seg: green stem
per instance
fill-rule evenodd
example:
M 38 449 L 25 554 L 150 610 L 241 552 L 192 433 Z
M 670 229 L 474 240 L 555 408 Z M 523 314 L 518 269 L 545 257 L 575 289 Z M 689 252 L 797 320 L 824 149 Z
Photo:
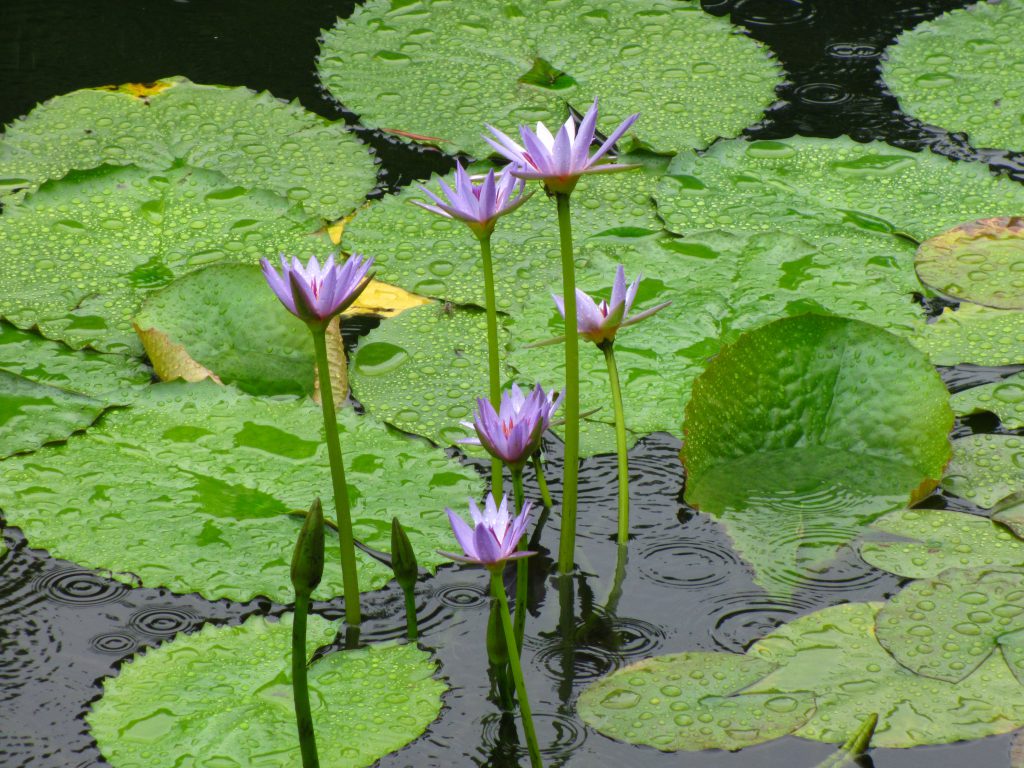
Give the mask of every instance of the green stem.
M 306 662 L 306 629 L 310 594 L 297 591 L 296 596 L 292 633 L 292 679 L 294 703 L 303 768 L 319 768 L 319 762 L 309 699 Z
M 618 604 L 621 597 L 628 558 L 626 542 L 620 541 L 617 548 L 617 556 L 615 572 L 613 578 L 613 582 L 606 601 L 605 608 L 605 614 L 609 616 L 614 616 L 617 614 Z
M 495 409 L 499 409 L 501 398 L 501 386 L 498 323 L 490 241 L 490 233 L 479 237 L 483 266 L 488 348 L 489 394 L 491 402 Z M 502 462 L 498 457 L 491 457 L 491 484 L 492 492 L 496 500 L 500 500 L 503 492 Z
M 332 479 L 340 547 L 340 555 L 343 579 L 346 622 L 352 626 L 359 626 L 361 622 L 360 598 L 348 494 L 343 459 L 340 445 L 324 328 L 312 328 L 320 388 L 321 400 Z
M 501 572 L 502 568 L 490 570 L 492 593 L 499 603 L 502 624 L 508 649 L 509 662 L 515 683 L 532 768 L 542 768 L 542 762 L 533 723 L 532 715 L 520 661 L 518 647 L 515 643 L 515 636 Z
M 404 590 L 405 605 L 407 628 L 407 636 L 410 641 L 415 642 L 418 638 L 418 629 L 417 614 L 414 589 Z
M 559 570 L 562 575 L 570 574 L 574 568 L 574 553 L 575 547 L 579 437 L 579 341 L 577 329 L 574 252 L 572 238 L 569 198 L 569 193 L 556 193 L 561 253 L 565 318 L 565 388 L 564 411 L 565 418 L 563 484 L 561 535 L 559 549 Z
M 627 543 L 629 530 L 629 477 L 625 420 L 620 381 L 612 343 L 609 341 L 599 345 L 604 354 L 608 370 L 614 410 L 618 463 L 618 541 L 620 545 Z
M 525 628 L 527 609 L 529 573 L 528 558 L 522 557 L 517 560 L 516 593 L 514 623 L 516 646 L 521 651 L 525 634 Z M 521 513 L 525 500 L 523 485 L 523 473 L 521 468 L 511 470 L 514 493 L 515 509 L 516 514 Z M 526 548 L 527 537 L 525 535 L 519 539 L 518 549 L 523 552 Z
M 542 463 L 540 459 L 540 451 L 536 451 L 533 455 L 531 460 L 536 476 L 544 507 L 550 509 L 552 505 L 552 501 L 544 473 Z

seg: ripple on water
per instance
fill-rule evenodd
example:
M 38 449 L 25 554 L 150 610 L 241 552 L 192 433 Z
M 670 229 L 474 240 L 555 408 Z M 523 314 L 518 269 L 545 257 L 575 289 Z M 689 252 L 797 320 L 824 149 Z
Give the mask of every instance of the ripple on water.
M 129 588 L 123 584 L 104 577 L 92 571 L 73 567 L 67 567 L 48 571 L 34 581 L 33 589 L 44 594 L 51 600 L 70 605 L 94 605 L 118 601 L 127 593 Z
M 486 604 L 489 593 L 485 588 L 477 584 L 446 584 L 436 588 L 432 593 L 434 599 L 451 608 L 474 608 Z
M 549 760 L 561 759 L 577 750 L 585 742 L 587 734 L 585 727 L 568 716 L 558 713 L 534 712 L 533 717 L 540 753 Z M 527 764 L 529 757 L 525 742 L 520 743 L 514 718 L 507 714 L 491 713 L 482 717 L 482 737 L 481 750 L 489 759 L 488 765 L 504 765 L 503 758 L 511 765 Z
M 737 568 L 744 568 L 741 559 L 726 544 L 695 537 L 681 537 L 663 541 L 658 541 L 640 550 L 639 569 L 642 579 L 673 588 L 694 589 L 703 589 L 721 584 L 728 580 Z
M 808 2 L 801 0 L 738 0 L 733 7 L 733 20 L 742 24 L 761 27 L 776 27 L 810 23 L 815 17 L 814 7 Z
M 706 608 L 706 614 L 712 617 L 711 638 L 719 649 L 735 653 L 744 653 L 749 646 L 785 623 L 818 607 L 810 598 L 773 596 L 757 591 L 713 596 L 702 603 Z
M 190 632 L 195 630 L 203 623 L 203 619 L 190 611 L 169 607 L 160 607 L 137 611 L 128 618 L 128 626 L 144 634 L 159 638 L 170 638 L 180 632 Z
M 139 639 L 133 635 L 125 632 L 110 632 L 94 636 L 89 642 L 89 646 L 95 651 L 120 657 L 132 654 L 139 648 Z

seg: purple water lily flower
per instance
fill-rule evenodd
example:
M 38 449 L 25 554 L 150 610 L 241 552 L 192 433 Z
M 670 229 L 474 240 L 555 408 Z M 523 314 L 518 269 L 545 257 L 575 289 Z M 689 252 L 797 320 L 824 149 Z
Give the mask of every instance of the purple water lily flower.
M 592 155 L 587 154 L 594 139 L 598 112 L 598 101 L 596 98 L 577 128 L 571 115 L 554 136 L 546 127 L 538 121 L 535 132 L 524 126 L 520 126 L 521 146 L 501 131 L 489 125 L 485 126 L 494 134 L 494 139 L 484 136 L 485 140 L 500 154 L 514 163 L 512 174 L 523 179 L 540 179 L 550 193 L 572 193 L 581 174 L 621 171 L 637 167 L 633 165 L 596 164 L 612 147 L 639 117 L 638 113 L 630 116 L 619 125 Z
M 464 426 L 476 429 L 477 437 L 463 438 L 462 443 L 480 444 L 490 453 L 512 468 L 522 467 L 539 448 L 544 431 L 548 429 L 552 415 L 561 404 L 564 394 L 560 393 L 556 400 L 554 391 L 546 393 L 539 383 L 527 395 L 515 384 L 504 392 L 497 412 L 489 400 L 480 397 L 473 423 L 463 422 Z
M 477 237 L 485 237 L 492 234 L 497 218 L 513 211 L 525 202 L 531 195 L 524 195 L 525 182 L 512 175 L 508 166 L 496 176 L 492 168 L 478 186 L 457 160 L 454 191 L 442 180 L 438 180 L 444 195 L 444 199 L 422 185 L 417 186 L 434 201 L 434 205 L 418 201 L 412 201 L 417 205 L 436 214 L 465 222 Z
M 342 265 L 336 264 L 332 253 L 322 266 L 316 258 L 312 256 L 304 267 L 296 257 L 292 257 L 290 265 L 284 255 L 280 255 L 281 273 L 277 272 L 268 259 L 260 259 L 263 273 L 270 287 L 288 310 L 311 326 L 324 326 L 335 316 L 350 306 L 365 288 L 373 276 L 367 274 L 374 258 L 365 259 L 354 252 Z
M 643 277 L 641 272 L 627 289 L 624 267 L 619 264 L 613 285 L 610 303 L 603 300 L 598 302 L 580 289 L 576 289 L 577 305 L 577 327 L 579 335 L 599 345 L 614 341 L 618 329 L 637 323 L 668 306 L 672 302 L 665 302 L 633 316 L 627 316 L 636 297 L 639 284 Z M 556 295 L 551 296 L 564 319 L 565 313 L 563 298 Z
M 501 568 L 507 560 L 521 558 L 535 554 L 535 552 L 517 549 L 518 544 L 525 532 L 529 522 L 531 502 L 525 502 L 519 516 L 511 517 L 508 509 L 509 503 L 507 495 L 502 497 L 500 505 L 496 504 L 493 495 L 488 494 L 482 514 L 473 498 L 469 500 L 469 510 L 474 524 L 472 528 L 450 508 L 446 509 L 454 534 L 465 555 L 439 551 L 444 556 L 460 562 L 475 563 L 490 568 Z

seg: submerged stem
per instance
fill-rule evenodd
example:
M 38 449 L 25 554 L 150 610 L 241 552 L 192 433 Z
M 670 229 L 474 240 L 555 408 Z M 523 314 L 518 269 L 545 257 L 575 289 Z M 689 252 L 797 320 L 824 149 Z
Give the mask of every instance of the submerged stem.
M 541 495 L 543 505 L 546 509 L 550 509 L 553 503 L 550 494 L 544 473 L 542 463 L 540 459 L 540 452 L 539 450 L 533 454 L 531 459 L 534 470 Z
M 572 237 L 569 198 L 569 193 L 556 193 L 562 267 L 565 340 L 565 387 L 564 410 L 565 418 L 563 484 L 561 532 L 559 548 L 559 571 L 563 576 L 572 572 L 574 565 L 576 522 L 579 433 L 579 344 L 577 329 L 577 320 L 574 253 Z
M 525 631 L 528 594 L 529 566 L 527 557 L 517 559 L 516 568 L 516 595 L 514 621 L 516 648 L 521 652 Z M 511 470 L 516 514 L 520 514 L 525 502 L 524 493 L 522 468 Z M 522 551 L 526 550 L 526 536 L 522 536 L 518 544 L 518 550 Z
M 499 601 L 499 610 L 508 650 L 508 657 L 516 688 L 532 768 L 542 768 L 542 762 L 533 723 L 532 715 L 520 661 L 518 647 L 515 642 L 514 632 L 501 572 L 502 568 L 490 570 L 492 595 Z
M 620 545 L 624 545 L 628 539 L 629 527 L 629 485 L 628 452 L 623 403 L 619 376 L 612 341 L 607 341 L 599 346 L 604 354 L 607 365 L 614 410 L 616 439 L 618 459 L 618 528 L 617 539 Z
M 325 329 L 312 328 L 326 437 L 331 471 L 340 547 L 340 555 L 344 588 L 345 616 L 348 625 L 358 627 L 361 623 L 360 597 L 349 502 L 344 466 L 337 426 L 337 421 L 326 346 Z
M 411 642 L 415 642 L 418 638 L 418 627 L 415 597 L 415 592 L 413 588 L 407 589 L 403 588 L 405 603 L 407 630 L 407 637 Z
M 296 592 L 295 611 L 292 630 L 292 679 L 294 703 L 303 768 L 319 768 L 318 754 L 309 701 L 306 660 L 306 626 L 310 595 L 300 590 Z
M 497 411 L 501 400 L 501 380 L 497 313 L 490 240 L 490 232 L 479 237 L 483 268 L 488 347 L 489 395 L 492 404 Z M 500 499 L 503 493 L 502 462 L 498 457 L 491 457 L 491 489 L 496 499 Z

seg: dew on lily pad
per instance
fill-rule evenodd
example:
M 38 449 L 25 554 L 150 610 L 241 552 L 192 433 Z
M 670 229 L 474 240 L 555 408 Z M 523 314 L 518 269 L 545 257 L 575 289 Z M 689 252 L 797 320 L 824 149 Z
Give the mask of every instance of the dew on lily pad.
M 1019 429 L 1024 427 L 1024 373 L 1017 373 L 1000 381 L 966 389 L 952 396 L 951 403 L 955 413 L 959 415 L 967 415 L 982 412 L 991 412 L 998 417 L 1003 427 L 1010 429 Z
M 953 493 L 969 500 L 981 507 L 988 508 L 1013 494 L 1024 492 L 1024 436 L 983 434 L 976 434 L 957 439 L 954 443 L 953 459 L 946 471 L 942 486 Z

